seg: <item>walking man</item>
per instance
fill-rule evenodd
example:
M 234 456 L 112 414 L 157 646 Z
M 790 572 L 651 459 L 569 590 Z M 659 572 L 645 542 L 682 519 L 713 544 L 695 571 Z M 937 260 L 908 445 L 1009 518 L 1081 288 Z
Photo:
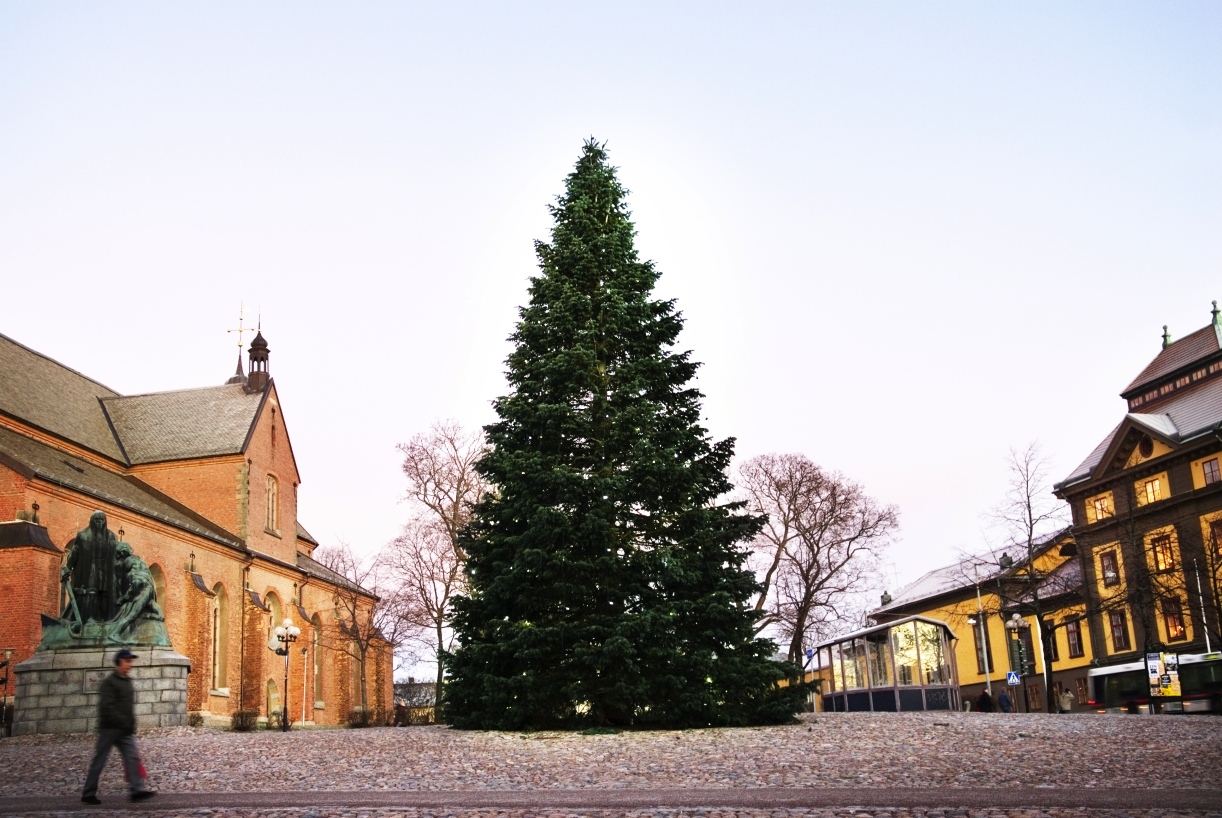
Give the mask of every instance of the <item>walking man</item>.
M 98 736 L 82 795 L 82 802 L 95 805 L 102 803 L 97 796 L 98 781 L 112 748 L 118 746 L 131 792 L 131 801 L 140 801 L 154 796 L 156 792 L 147 789 L 134 736 L 136 728 L 133 685 L 129 676 L 136 654 L 127 649 L 120 649 L 115 655 L 116 670 L 100 683 Z
M 1074 705 L 1075 697 L 1073 693 L 1067 688 L 1063 688 L 1058 698 L 1059 712 L 1063 714 L 1071 712 Z

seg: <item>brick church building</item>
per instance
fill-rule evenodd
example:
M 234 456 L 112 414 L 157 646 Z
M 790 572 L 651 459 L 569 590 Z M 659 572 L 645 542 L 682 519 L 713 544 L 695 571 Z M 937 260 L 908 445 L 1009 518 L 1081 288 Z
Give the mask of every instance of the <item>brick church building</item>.
M 13 649 L 13 665 L 33 655 L 41 637 L 40 615 L 60 616 L 60 571 L 65 546 L 98 509 L 106 513 L 109 527 L 149 565 L 174 649 L 192 660 L 188 683 L 188 710 L 210 720 L 229 717 L 236 710 L 257 711 L 263 719 L 287 706 L 291 721 L 342 725 L 362 704 L 362 674 L 370 711 L 385 712 L 392 706 L 392 657 L 387 645 L 376 640 L 363 665 L 352 637 L 339 626 L 337 599 L 368 608 L 374 598 L 313 559 L 318 543 L 298 521 L 297 492 L 301 480 L 277 391 L 268 369 L 269 348 L 260 333 L 249 346 L 249 377 L 241 369 L 224 385 L 187 390 L 125 396 L 0 334 L 0 614 L 0 649 Z M 287 690 L 284 659 L 268 647 L 277 644 L 271 628 L 288 618 L 302 631 L 291 651 Z

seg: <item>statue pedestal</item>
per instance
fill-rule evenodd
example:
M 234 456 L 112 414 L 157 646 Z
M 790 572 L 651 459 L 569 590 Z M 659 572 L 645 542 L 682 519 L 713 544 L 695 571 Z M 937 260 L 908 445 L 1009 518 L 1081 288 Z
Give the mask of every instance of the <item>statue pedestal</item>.
M 13 668 L 16 678 L 15 710 L 12 735 L 91 732 L 97 728 L 98 683 L 114 669 L 113 655 L 117 648 L 42 650 Z M 180 726 L 187 725 L 187 677 L 190 667 L 190 659 L 167 648 L 130 647 L 139 656 L 131 670 L 135 699 L 135 711 L 138 728 Z

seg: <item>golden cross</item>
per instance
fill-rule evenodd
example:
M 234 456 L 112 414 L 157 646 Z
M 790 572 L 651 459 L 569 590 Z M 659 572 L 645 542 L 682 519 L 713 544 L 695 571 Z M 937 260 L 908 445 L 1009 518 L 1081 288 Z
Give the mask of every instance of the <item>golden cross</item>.
M 232 329 L 226 330 L 227 334 L 236 332 L 239 336 L 237 344 L 240 350 L 243 348 L 243 343 L 242 336 L 245 331 L 244 326 L 244 302 L 240 302 L 239 326 L 236 330 Z

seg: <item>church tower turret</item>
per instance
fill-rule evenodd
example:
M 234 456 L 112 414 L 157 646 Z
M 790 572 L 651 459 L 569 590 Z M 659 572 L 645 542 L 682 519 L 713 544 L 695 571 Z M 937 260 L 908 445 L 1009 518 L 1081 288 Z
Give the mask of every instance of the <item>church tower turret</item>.
M 251 343 L 249 351 L 249 374 L 246 389 L 251 392 L 261 391 L 265 389 L 270 379 L 268 368 L 269 346 L 260 331 Z

